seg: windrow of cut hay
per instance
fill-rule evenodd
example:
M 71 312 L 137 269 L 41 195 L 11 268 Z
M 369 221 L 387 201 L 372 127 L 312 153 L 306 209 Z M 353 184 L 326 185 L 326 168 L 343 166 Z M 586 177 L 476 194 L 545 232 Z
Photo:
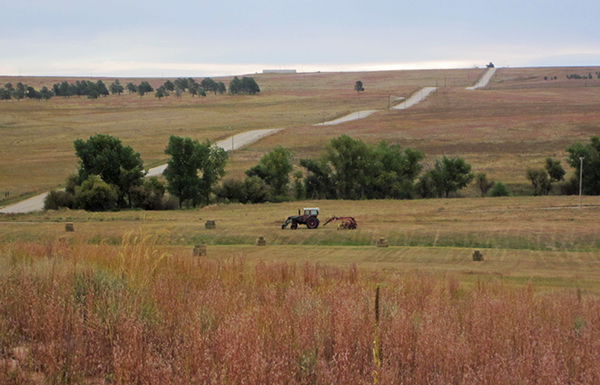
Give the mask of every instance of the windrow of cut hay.
M 247 262 L 242 254 L 215 260 L 170 252 L 157 245 L 154 237 L 128 236 L 122 246 L 18 242 L 0 245 L 0 383 L 235 384 L 373 384 L 375 372 L 379 383 L 436 384 L 568 383 L 589 384 L 600 382 L 600 300 L 578 290 L 544 292 L 491 282 L 465 287 L 453 276 L 416 272 L 400 274 L 308 263 Z M 380 284 L 379 323 L 375 328 L 374 293 Z M 377 366 L 374 359 L 374 341 L 377 340 Z

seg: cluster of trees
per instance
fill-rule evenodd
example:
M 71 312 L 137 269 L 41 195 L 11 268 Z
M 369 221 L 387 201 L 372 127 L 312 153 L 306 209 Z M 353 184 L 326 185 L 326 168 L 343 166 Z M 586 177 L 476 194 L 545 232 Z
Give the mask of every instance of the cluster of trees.
M 172 82 L 173 81 L 168 80 L 156 90 L 155 96 L 159 98 L 170 96 L 170 92 L 174 92 L 176 97 L 180 97 L 183 92 L 187 91 L 194 97 L 195 95 L 206 96 L 209 92 L 224 94 L 227 89 L 223 82 L 217 82 L 210 78 L 205 78 L 199 83 L 192 78 L 179 78 Z
M 110 94 L 119 95 L 126 90 L 130 93 L 137 93 L 142 97 L 146 94 L 154 92 L 155 97 L 161 98 L 170 96 L 172 91 L 179 98 L 183 92 L 188 92 L 193 97 L 197 95 L 204 96 L 208 93 L 223 94 L 227 92 L 227 86 L 222 82 L 217 82 L 210 78 L 204 78 L 199 84 L 194 78 L 178 78 L 173 81 L 168 80 L 155 90 L 146 80 L 137 85 L 131 82 L 123 86 L 117 79 L 107 87 L 101 79 L 96 82 L 84 80 L 73 83 L 63 82 L 54 84 L 51 89 L 45 86 L 39 91 L 23 83 L 18 83 L 15 88 L 11 83 L 7 83 L 0 91 L 0 100 L 20 99 L 27 98 L 40 100 L 41 99 L 47 100 L 55 96 L 68 98 L 72 96 L 86 96 L 91 99 L 108 96 Z M 260 92 L 260 88 L 254 79 L 250 77 L 243 77 L 241 80 L 236 76 L 229 84 L 229 94 L 246 94 L 253 95 Z
M 263 156 L 259 164 L 246 171 L 247 178 L 243 181 L 226 180 L 217 192 L 217 198 L 222 201 L 249 203 L 287 200 L 290 194 L 297 199 L 405 199 L 419 197 L 446 197 L 468 185 L 474 177 L 470 167 L 461 157 L 452 158 L 444 157 L 436 162 L 434 166 L 419 178 L 423 167 L 420 163 L 424 158 L 424 153 L 410 148 L 404 149 L 397 145 L 388 145 L 384 140 L 373 147 L 346 135 L 331 140 L 325 151 L 316 158 L 299 160 L 300 166 L 305 169 L 305 177 L 300 169 L 293 173 L 294 182 L 290 181 L 290 174 L 293 170 L 292 159 L 294 154 L 280 146 Z M 256 194 L 256 188 L 263 184 L 262 194 Z
M 594 135 L 587 144 L 578 141 L 565 149 L 569 155 L 567 159 L 567 164 L 575 170 L 569 179 L 565 180 L 566 173 L 559 160 L 547 158 L 543 168 L 531 168 L 526 170 L 526 176 L 532 185 L 533 195 L 547 195 L 558 188 L 556 192 L 565 195 L 575 195 L 579 193 L 580 184 L 583 195 L 600 195 L 600 138 Z M 580 175 L 582 178 L 580 182 Z
M 53 96 L 53 92 L 45 86 L 40 90 L 35 90 L 35 88 L 26 84 L 19 82 L 14 86 L 10 83 L 6 83 L 3 88 L 0 88 L 0 100 L 6 100 L 15 99 L 20 100 L 26 98 L 38 100 L 48 100 Z
M 101 79 L 96 82 L 84 80 L 82 81 L 77 81 L 73 84 L 68 83 L 66 80 L 61 83 L 55 83 L 52 88 L 55 96 L 66 97 L 68 98 L 72 96 L 86 96 L 91 99 L 96 99 L 101 96 L 105 97 L 109 95 L 109 90 Z
M 57 209 L 62 207 L 92 211 L 106 211 L 124 208 L 139 208 L 150 210 L 172 209 L 189 203 L 194 206 L 198 204 L 208 204 L 215 185 L 225 173 L 224 169 L 227 161 L 227 154 L 223 149 L 211 146 L 209 142 L 201 143 L 195 140 L 171 136 L 164 153 L 172 156 L 164 173 L 167 185 L 155 177 L 146 179 L 142 160 L 139 153 L 135 152 L 130 146 L 124 146 L 118 138 L 103 134 L 97 134 L 86 141 L 79 139 L 74 141 L 75 153 L 79 160 L 78 173 L 67 177 L 65 190 L 49 192 L 44 204 L 45 209 Z M 166 190 L 176 199 L 168 199 L 165 195 Z
M 565 76 L 568 79 L 593 79 L 592 73 L 591 72 L 587 74 L 589 75 L 570 74 Z M 599 79 L 600 77 L 600 72 L 596 72 L 596 75 Z
M 234 95 L 237 94 L 246 94 L 253 95 L 259 93 L 260 89 L 254 78 L 250 77 L 244 77 L 240 80 L 236 75 L 229 84 L 229 93 Z

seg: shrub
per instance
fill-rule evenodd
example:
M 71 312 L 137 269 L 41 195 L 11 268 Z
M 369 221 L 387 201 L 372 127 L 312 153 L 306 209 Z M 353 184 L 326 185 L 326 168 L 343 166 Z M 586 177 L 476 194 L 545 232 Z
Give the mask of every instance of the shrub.
M 133 207 L 137 207 L 146 210 L 160 210 L 164 209 L 164 196 L 166 189 L 164 184 L 155 177 L 144 180 L 143 185 L 133 187 L 130 193 Z
M 222 201 L 234 203 L 245 203 L 246 199 L 245 185 L 244 182 L 238 179 L 227 179 L 222 182 L 221 186 L 218 187 L 216 191 L 217 200 Z
M 53 190 L 49 192 L 44 201 L 44 210 L 57 210 L 61 208 L 67 208 L 72 209 L 74 204 L 74 196 L 71 194 L 63 190 L 57 191 Z
M 576 175 L 572 175 L 569 179 L 560 184 L 559 183 L 559 188 L 562 195 L 577 195 L 579 192 L 579 181 Z
M 501 182 L 496 182 L 492 188 L 489 194 L 491 197 L 495 197 L 510 196 L 510 194 L 505 184 Z
M 99 176 L 95 175 L 90 175 L 82 184 L 82 185 L 76 188 L 75 203 L 75 207 L 89 211 L 107 211 L 115 209 L 117 207 L 118 199 L 118 189 L 114 186 L 108 184 L 101 180 Z

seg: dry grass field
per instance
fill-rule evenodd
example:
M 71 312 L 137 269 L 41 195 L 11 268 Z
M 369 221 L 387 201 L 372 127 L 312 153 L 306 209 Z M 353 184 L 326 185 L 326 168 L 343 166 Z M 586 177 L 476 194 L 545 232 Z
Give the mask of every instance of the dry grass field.
M 107 213 L 90 213 L 79 211 L 62 211 L 2 216 L 0 242 L 8 244 L 15 242 L 53 243 L 63 236 L 72 244 L 97 244 L 120 245 L 125 234 L 160 235 L 155 244 L 190 253 L 196 244 L 208 245 L 209 257 L 218 259 L 239 256 L 255 261 L 273 260 L 294 263 L 319 263 L 341 265 L 356 265 L 364 268 L 397 271 L 453 271 L 466 281 L 477 279 L 481 275 L 506 279 L 522 283 L 540 279 L 540 286 L 579 286 L 600 293 L 600 228 L 597 213 L 600 203 L 598 197 L 584 197 L 580 211 L 577 197 L 513 197 L 509 198 L 472 198 L 441 200 L 387 201 L 315 201 L 275 204 L 245 205 L 216 205 L 197 210 L 158 212 L 130 211 Z M 298 208 L 320 206 L 322 224 L 329 216 L 354 216 L 360 227 L 354 231 L 338 230 L 335 222 L 312 231 L 301 225 L 297 230 L 281 230 L 280 226 L 289 215 L 294 215 Z M 472 262 L 472 255 L 475 249 L 482 250 L 484 263 Z M 380 237 L 386 237 L 389 248 L 375 247 Z M 207 220 L 215 220 L 217 229 L 206 229 L 204 225 Z M 76 232 L 65 232 L 65 222 L 73 222 Z M 259 236 L 265 237 L 267 247 L 255 247 Z
M 72 143 L 77 138 L 86 138 L 98 132 L 116 136 L 140 153 L 148 168 L 165 162 L 164 149 L 170 135 L 189 136 L 196 139 L 216 141 L 237 132 L 265 128 L 287 128 L 276 135 L 234 153 L 228 167 L 230 177 L 239 177 L 267 151 L 280 144 L 294 151 L 297 159 L 316 155 L 330 139 L 345 133 L 372 144 L 382 139 L 426 152 L 428 162 L 441 155 L 464 156 L 475 170 L 486 172 L 489 177 L 510 184 L 525 183 L 525 168 L 541 166 L 544 159 L 550 155 L 564 160 L 564 147 L 577 140 L 583 141 L 600 132 L 600 79 L 585 80 L 566 80 L 566 74 L 595 72 L 596 68 L 503 68 L 498 70 L 490 85 L 491 89 L 472 91 L 464 90 L 483 74 L 484 69 L 373 72 L 365 73 L 314 73 L 286 75 L 253 75 L 262 89 L 258 96 L 209 95 L 205 98 L 171 97 L 160 100 L 149 94 L 142 98 L 126 94 L 91 100 L 84 98 L 53 98 L 47 102 L 25 100 L 0 102 L 0 191 L 10 191 L 13 196 L 33 191 L 43 191 L 60 185 L 68 175 L 77 169 Z M 438 85 L 440 89 L 423 103 L 407 110 L 386 111 L 390 101 L 409 96 L 421 87 Z M 368 118 L 335 126 L 312 127 L 317 123 L 369 108 L 383 111 Z M 0 77 L 0 84 L 22 82 L 37 87 L 75 79 Z M 367 90 L 359 95 L 352 89 L 356 80 L 362 81 Z M 168 79 L 148 79 L 155 88 Z M 144 79 L 120 79 L 122 84 L 133 82 L 137 84 Z M 543 80 L 544 76 L 557 76 L 557 80 Z M 102 79 L 108 86 L 114 79 Z M 219 78 L 222 82 L 228 83 L 229 78 Z

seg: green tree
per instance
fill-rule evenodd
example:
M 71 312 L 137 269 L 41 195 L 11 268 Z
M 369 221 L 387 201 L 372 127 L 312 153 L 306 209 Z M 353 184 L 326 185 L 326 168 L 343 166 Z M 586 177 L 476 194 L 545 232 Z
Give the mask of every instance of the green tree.
M 138 93 L 142 98 L 146 93 L 153 92 L 154 92 L 154 90 L 152 86 L 146 81 L 142 81 L 138 87 L 137 86 L 138 92 Z
M 547 195 L 551 189 L 551 183 L 548 174 L 545 170 L 540 168 L 541 169 L 527 169 L 526 174 L 526 178 L 531 182 L 533 189 L 533 195 L 538 196 Z
M 302 172 L 298 170 L 293 174 L 294 180 L 293 184 L 294 198 L 297 200 L 304 200 L 306 197 L 306 192 L 305 187 L 303 181 L 303 176 Z
M 244 77 L 240 80 L 236 75 L 229 85 L 229 93 L 234 95 L 240 93 L 252 95 L 256 94 L 260 92 L 260 88 L 256 82 L 253 77 Z
M 424 156 L 421 152 L 410 149 L 403 150 L 400 146 L 394 145 L 389 146 L 384 140 L 376 146 L 369 146 L 359 140 L 355 140 L 347 135 L 332 139 L 325 152 L 317 159 L 302 159 L 299 164 L 307 170 L 305 181 L 306 193 L 309 198 L 372 199 L 395 198 L 411 198 L 414 193 L 414 181 L 422 169 L 420 163 Z
M 115 80 L 109 87 L 111 94 L 115 95 L 115 94 L 119 95 L 124 91 L 124 87 L 120 84 L 119 79 L 115 79 Z
M 175 90 L 175 85 L 171 80 L 167 80 L 164 84 L 164 88 L 168 91 L 172 91 L 171 92 Z
M 96 84 L 96 88 L 99 94 L 100 95 L 104 97 L 105 97 L 109 95 L 109 91 L 103 81 L 99 80 L 98 80 Z
M 590 142 L 585 144 L 577 141 L 566 149 L 569 154 L 567 162 L 571 167 L 575 169 L 574 175 L 579 183 L 581 164 L 583 164 L 583 169 L 582 192 L 586 195 L 600 195 L 600 137 L 594 136 L 590 138 Z M 584 157 L 581 162 L 580 157 Z
M 163 174 L 167 182 L 167 190 L 179 199 L 180 207 L 188 200 L 194 207 L 203 202 L 207 204 L 211 193 L 216 183 L 225 173 L 224 169 L 227 158 L 227 152 L 217 147 L 211 147 L 209 140 L 201 144 L 196 140 L 174 136 L 171 136 L 164 152 L 171 157 Z
M 8 90 L 4 88 L 0 89 L 0 100 L 10 100 L 12 97 L 11 92 Z
M 254 94 L 260 93 L 260 89 L 254 78 L 250 77 L 243 77 L 241 81 L 241 92 L 244 93 L 251 95 L 256 95 Z
M 235 77 L 230 81 L 229 86 L 229 93 L 233 95 L 237 94 L 241 92 L 241 81 L 237 76 L 233 76 Z
M 364 91 L 364 89 L 362 81 L 356 81 L 354 88 L 355 92 L 356 90 L 358 94 L 359 93 L 362 91 Z
M 13 93 L 14 98 L 18 100 L 19 100 L 23 99 L 26 95 L 27 91 L 27 86 L 20 82 L 18 83 L 17 83 L 16 87 Z
M 204 78 L 200 83 L 201 88 L 207 93 L 212 92 L 216 94 L 218 90 L 218 84 L 217 82 L 210 78 Z
M 175 89 L 180 89 L 178 90 L 184 91 L 188 89 L 189 85 L 189 79 L 185 78 L 177 78 L 174 82 Z
M 471 166 L 465 162 L 465 160 L 459 157 L 450 158 L 443 156 L 444 158 L 436 160 L 434 167 L 427 172 L 432 180 L 438 197 L 444 197 L 448 198 L 450 194 L 459 190 L 467 186 L 473 179 L 474 175 L 471 171 Z
M 264 180 L 266 184 L 272 187 L 274 195 L 279 196 L 288 196 L 288 186 L 290 182 L 289 175 L 293 168 L 291 160 L 293 157 L 293 153 L 281 146 L 277 146 L 273 150 L 262 157 L 258 165 L 255 166 L 245 172 L 248 177 L 257 176 Z
M 208 205 L 210 202 L 210 197 L 213 192 L 215 187 L 222 177 L 226 174 L 225 169 L 228 159 L 228 153 L 222 148 L 215 146 L 211 146 L 210 149 L 207 160 L 204 164 L 201 170 L 200 187 L 201 197 L 204 204 Z
M 41 98 L 47 101 L 48 100 L 53 97 L 53 92 L 45 86 L 44 85 L 40 91 L 40 94 Z
M 96 134 L 85 141 L 81 139 L 74 140 L 74 144 L 76 155 L 79 159 L 78 176 L 78 185 L 80 185 L 92 175 L 97 175 L 105 182 L 118 188 L 118 203 L 120 207 L 125 207 L 131 205 L 130 196 L 131 189 L 142 184 L 142 179 L 145 174 L 142 160 L 139 153 L 134 152 L 130 146 L 123 146 L 119 139 L 105 134 Z
M 132 93 L 137 93 L 138 91 L 138 86 L 130 82 L 130 83 L 127 84 L 126 87 L 130 95 Z
M 332 170 L 324 156 L 319 159 L 300 159 L 300 166 L 306 169 L 305 186 L 305 194 L 308 199 L 336 199 L 336 192 L 335 187 L 331 178 Z
M 41 96 L 38 91 L 35 90 L 34 87 L 30 86 L 27 86 L 26 97 L 30 99 L 41 99 Z
M 162 85 L 156 90 L 155 97 L 157 97 L 160 99 L 163 97 L 168 97 L 169 95 L 169 94 L 164 85 Z
M 492 187 L 494 185 L 494 181 L 492 180 L 488 180 L 487 177 L 486 173 L 480 172 L 475 175 L 475 182 L 477 186 L 480 191 L 482 197 L 486 196 L 488 192 Z
M 554 160 L 551 158 L 547 158 L 546 161 L 545 168 L 550 178 L 550 183 L 555 183 L 560 181 L 564 181 L 565 171 L 561 165 L 559 160 Z

